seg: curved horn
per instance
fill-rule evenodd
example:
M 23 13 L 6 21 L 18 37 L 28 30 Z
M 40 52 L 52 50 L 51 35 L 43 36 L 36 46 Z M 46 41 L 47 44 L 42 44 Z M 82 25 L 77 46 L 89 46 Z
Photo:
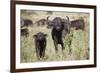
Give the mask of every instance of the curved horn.
M 49 20 L 50 15 L 49 17 L 48 15 L 47 20 Z
M 69 21 L 70 21 L 68 16 L 66 16 L 68 20 Z

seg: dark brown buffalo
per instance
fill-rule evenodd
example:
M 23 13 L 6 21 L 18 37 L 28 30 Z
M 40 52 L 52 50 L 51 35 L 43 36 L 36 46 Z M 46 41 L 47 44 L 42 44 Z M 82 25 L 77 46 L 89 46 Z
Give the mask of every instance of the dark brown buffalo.
M 27 26 L 26 27 L 30 26 L 34 25 L 33 24 L 32 20 L 28 19 L 22 19 L 21 22 L 21 27 Z
M 37 24 L 37 26 L 41 26 L 46 25 L 46 21 L 48 20 L 45 19 L 41 19 L 36 22 Z
M 39 59 L 44 57 L 45 55 L 46 43 L 46 36 L 48 35 L 41 32 L 39 32 L 33 36 L 35 40 L 35 45 L 37 58 Z
M 27 28 L 21 28 L 21 36 L 25 36 L 25 37 L 29 36 L 29 32 Z
M 64 26 L 61 21 L 61 18 L 60 17 L 56 17 L 55 19 L 54 17 L 53 24 L 54 22 L 52 32 L 52 38 L 54 42 L 56 52 L 57 50 L 58 52 L 58 46 L 56 45 L 61 44 L 62 48 L 63 51 L 64 47 L 64 46 L 62 38 L 62 31 L 64 30 Z
M 52 22 L 52 26 L 51 24 L 52 28 L 52 32 L 51 33 L 54 44 L 56 52 L 57 50 L 58 52 L 58 45 L 59 43 L 62 47 L 62 51 L 63 50 L 65 49 L 64 44 L 62 39 L 63 37 L 62 38 L 63 32 L 64 30 L 69 31 L 70 27 L 69 29 L 69 20 L 68 16 L 65 23 L 64 19 L 63 21 L 61 17 L 56 17 L 51 21 L 49 22 Z M 48 26 L 49 26 L 49 25 L 48 24 Z
M 85 23 L 83 18 L 82 18 L 75 20 L 71 21 L 71 27 L 76 29 L 77 31 L 79 29 L 84 30 L 85 26 Z

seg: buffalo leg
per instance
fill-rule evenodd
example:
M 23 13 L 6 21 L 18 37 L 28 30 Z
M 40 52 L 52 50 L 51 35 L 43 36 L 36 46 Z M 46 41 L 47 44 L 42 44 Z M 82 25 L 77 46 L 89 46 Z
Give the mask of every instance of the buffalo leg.
M 54 41 L 54 44 L 56 52 L 58 51 L 57 43 L 58 42 Z
M 61 42 L 62 50 L 66 49 L 65 48 L 63 42 L 64 41 Z
M 45 55 L 45 48 L 42 53 L 43 58 Z
M 43 52 L 41 48 L 39 53 L 40 57 L 41 59 L 42 57 L 42 52 Z
M 36 55 L 39 61 L 40 56 L 39 55 L 39 51 L 40 50 L 36 49 Z

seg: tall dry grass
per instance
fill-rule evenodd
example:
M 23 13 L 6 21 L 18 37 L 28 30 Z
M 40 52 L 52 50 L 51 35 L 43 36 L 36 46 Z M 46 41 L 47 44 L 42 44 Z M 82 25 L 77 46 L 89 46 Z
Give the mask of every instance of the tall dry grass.
M 20 51 L 21 55 L 21 62 L 26 62 L 24 63 L 31 62 L 35 62 L 39 61 L 36 56 L 36 53 L 35 48 L 33 35 L 40 31 L 48 35 L 47 38 L 46 54 L 44 58 L 45 59 L 40 60 L 44 62 L 45 61 L 64 61 L 79 60 L 84 60 L 89 59 L 89 48 L 90 50 L 89 45 L 89 14 L 87 13 L 76 13 L 72 12 L 74 13 L 69 12 L 71 13 L 65 12 L 54 12 L 38 11 L 21 11 L 21 18 L 27 18 L 32 20 L 33 22 L 34 23 L 32 27 L 27 27 L 29 30 L 29 36 L 27 37 L 21 37 L 21 50 L 20 48 L 21 52 Z M 71 33 L 69 34 L 64 38 L 63 39 L 65 47 L 65 51 L 64 49 L 63 53 L 60 45 L 58 46 L 59 50 L 57 54 L 55 51 L 55 50 L 52 38 L 51 37 L 51 29 L 47 29 L 46 26 L 36 26 L 36 21 L 42 18 L 46 18 L 47 16 L 51 16 L 50 19 L 52 20 L 54 17 L 59 16 L 63 18 L 66 18 L 66 16 L 69 16 L 70 20 L 74 20 L 79 18 L 82 17 L 84 18 L 85 22 L 85 29 L 84 31 L 80 30 L 75 30 L 71 29 Z M 69 54 L 69 49 L 71 49 L 71 54 Z M 69 48 L 69 43 L 71 40 L 71 44 Z M 73 35 L 73 37 L 70 36 Z

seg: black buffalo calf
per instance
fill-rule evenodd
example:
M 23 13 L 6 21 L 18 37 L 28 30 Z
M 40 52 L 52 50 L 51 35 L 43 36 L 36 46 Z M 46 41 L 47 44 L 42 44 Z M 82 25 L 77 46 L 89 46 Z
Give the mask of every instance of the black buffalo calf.
M 44 57 L 45 55 L 46 43 L 46 36 L 48 35 L 41 32 L 39 32 L 33 36 L 35 40 L 35 45 L 37 58 L 39 59 Z

